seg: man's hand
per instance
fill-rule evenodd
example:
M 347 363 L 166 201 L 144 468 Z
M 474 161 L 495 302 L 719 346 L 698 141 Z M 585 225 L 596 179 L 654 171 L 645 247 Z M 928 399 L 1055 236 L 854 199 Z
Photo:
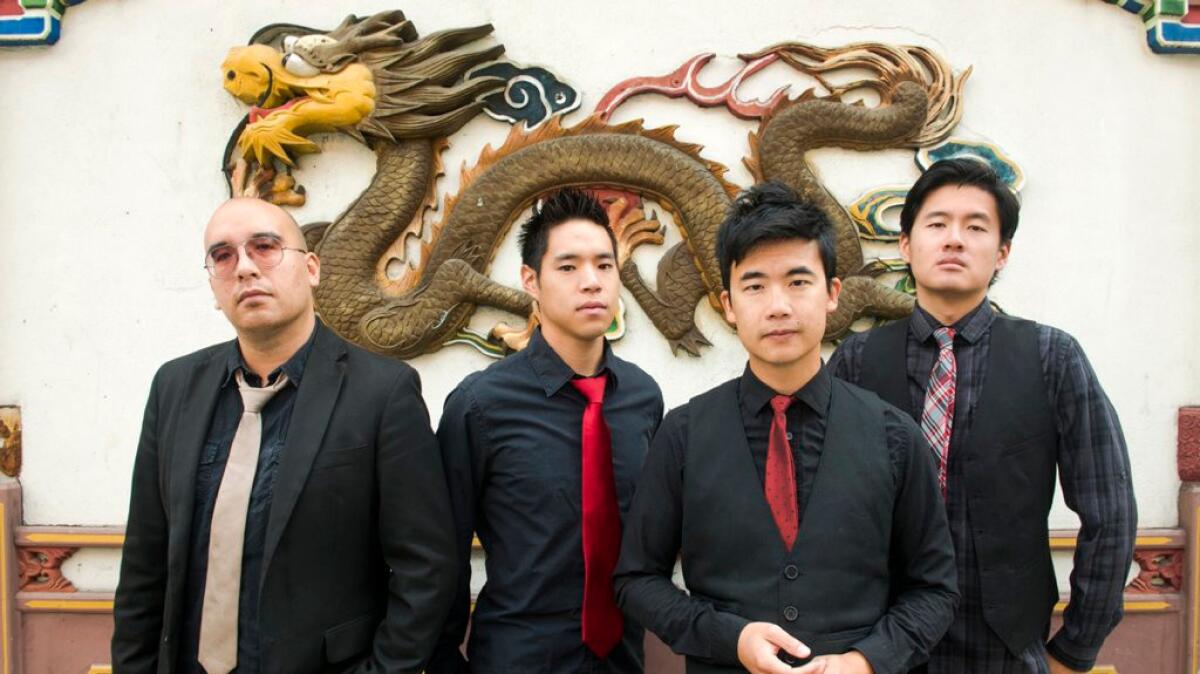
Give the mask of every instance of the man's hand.
M 1076 670 L 1068 667 L 1047 653 L 1046 658 L 1050 674 L 1079 674 L 1080 670 Z
M 797 674 L 803 670 L 788 666 L 777 656 L 781 649 L 797 658 L 807 658 L 811 652 L 809 648 L 777 625 L 764 622 L 751 622 L 743 628 L 738 638 L 737 653 L 739 661 L 751 674 Z
M 873 674 L 874 670 L 865 657 L 857 651 L 851 651 L 843 654 L 819 656 L 804 666 L 794 670 L 794 674 Z

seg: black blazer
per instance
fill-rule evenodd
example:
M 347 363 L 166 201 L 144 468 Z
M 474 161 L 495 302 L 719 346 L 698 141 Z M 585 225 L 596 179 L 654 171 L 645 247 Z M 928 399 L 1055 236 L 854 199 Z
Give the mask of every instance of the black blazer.
M 264 547 L 260 618 L 264 673 L 290 674 L 325 672 L 419 672 L 431 651 L 455 591 L 453 524 L 441 463 L 415 371 L 405 364 L 377 356 L 347 343 L 319 323 L 280 459 Z M 113 664 L 115 673 L 173 672 L 177 654 L 197 466 L 223 375 L 226 343 L 166 363 L 154 377 L 135 460 L 129 516 L 114 610 Z

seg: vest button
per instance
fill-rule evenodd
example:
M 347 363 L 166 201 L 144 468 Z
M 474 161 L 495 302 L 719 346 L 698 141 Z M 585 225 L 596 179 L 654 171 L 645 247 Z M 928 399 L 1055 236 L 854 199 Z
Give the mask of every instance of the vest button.
M 786 606 L 783 611 L 783 615 L 786 621 L 793 622 L 797 620 L 798 616 L 798 609 L 793 606 Z
M 799 575 L 799 571 L 796 565 L 788 564 L 783 571 L 785 578 L 789 580 L 795 580 Z

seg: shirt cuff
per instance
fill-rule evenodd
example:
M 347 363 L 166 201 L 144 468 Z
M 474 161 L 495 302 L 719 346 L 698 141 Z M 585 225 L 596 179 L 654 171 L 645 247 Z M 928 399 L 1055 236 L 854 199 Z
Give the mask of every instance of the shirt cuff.
M 1050 655 L 1069 668 L 1081 672 L 1088 672 L 1093 668 L 1099 651 L 1099 646 L 1086 646 L 1071 642 L 1064 634 L 1061 629 L 1046 645 L 1046 649 Z
M 890 674 L 904 672 L 903 663 L 896 658 L 891 644 L 887 639 L 872 631 L 868 636 L 851 646 L 851 650 L 855 650 L 861 653 L 867 660 L 875 674 Z
M 738 615 L 713 609 L 712 614 L 711 632 L 712 658 L 715 662 L 721 663 L 736 664 L 740 663 L 737 647 L 741 632 L 750 621 Z

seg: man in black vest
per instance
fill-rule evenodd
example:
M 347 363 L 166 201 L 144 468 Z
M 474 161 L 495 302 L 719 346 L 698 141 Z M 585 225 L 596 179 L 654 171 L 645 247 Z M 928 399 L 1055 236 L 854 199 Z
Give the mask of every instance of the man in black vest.
M 769 182 L 738 197 L 718 234 L 718 255 L 723 275 L 722 306 L 750 357 L 744 374 L 697 397 L 668 414 L 651 447 L 627 521 L 615 583 L 621 609 L 686 657 L 688 674 L 748 671 L 755 674 L 863 673 L 892 674 L 920 664 L 951 622 L 956 600 L 953 553 L 928 449 L 911 419 L 876 396 L 831 377 L 819 355 L 828 312 L 835 310 L 841 283 L 834 276 L 834 233 L 825 215 L 781 185 Z M 670 580 L 679 555 L 688 594 Z
M 902 210 L 900 248 L 916 282 L 917 306 L 910 319 L 847 338 L 830 361 L 835 375 L 868 388 L 919 419 L 937 463 L 957 559 L 957 572 L 962 601 L 954 624 L 930 657 L 928 673 L 984 672 L 991 674 L 1086 671 L 1092 668 L 1101 644 L 1122 617 L 1122 591 L 1130 565 L 1136 529 L 1136 512 L 1126 447 L 1117 416 L 1076 340 L 1056 328 L 998 314 L 988 302 L 988 287 L 1006 264 L 1020 209 L 1015 196 L 987 165 L 968 158 L 936 162 L 914 185 Z M 1048 543 L 1047 518 L 1055 488 L 1056 466 L 1067 503 L 1082 520 L 1063 628 L 1047 643 L 1049 621 L 1058 593 Z

